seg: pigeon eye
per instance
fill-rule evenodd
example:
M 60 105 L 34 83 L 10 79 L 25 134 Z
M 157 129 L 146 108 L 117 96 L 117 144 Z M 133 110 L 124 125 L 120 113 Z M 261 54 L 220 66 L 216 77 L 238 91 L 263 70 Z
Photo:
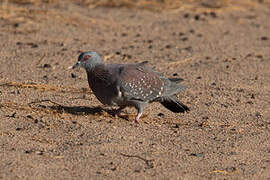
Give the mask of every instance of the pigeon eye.
M 85 55 L 82 60 L 83 61 L 85 61 L 91 58 L 91 56 L 89 55 Z

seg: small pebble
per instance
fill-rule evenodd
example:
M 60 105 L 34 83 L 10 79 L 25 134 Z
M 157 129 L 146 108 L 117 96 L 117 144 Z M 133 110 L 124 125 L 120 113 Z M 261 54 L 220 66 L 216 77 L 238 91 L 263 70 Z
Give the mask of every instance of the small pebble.
M 124 54 L 123 57 L 124 60 L 127 56 L 128 59 L 130 59 L 132 58 L 132 56 L 128 54 Z
M 31 42 L 29 43 L 26 44 L 32 47 L 30 48 L 37 48 L 39 46 L 37 44 Z
M 42 151 L 36 151 L 35 153 L 38 155 L 43 155 L 45 153 Z
M 256 117 L 261 117 L 262 116 L 261 113 L 257 112 L 255 114 Z
M 194 19 L 197 20 L 201 19 L 200 18 L 200 15 L 195 15 Z
M 73 73 L 71 73 L 71 77 L 74 78 L 78 77 Z
M 268 40 L 268 37 L 263 36 L 262 38 L 261 36 L 261 40 L 266 41 L 264 40 Z
M 228 167 L 230 168 L 226 168 L 226 171 L 231 173 L 236 171 L 237 169 L 234 167 Z
M 166 45 L 165 48 L 169 49 L 173 46 L 170 45 Z
M 249 104 L 253 104 L 253 102 L 252 101 L 248 101 L 245 103 Z
M 262 55 L 257 55 L 256 57 L 260 59 L 264 58 L 263 57 Z
M 113 171 L 117 170 L 117 167 L 114 167 L 110 169 Z
M 32 153 L 34 151 L 30 150 L 26 150 L 25 153 L 28 154 Z
M 28 115 L 25 117 L 32 119 L 34 118 L 30 115 Z
M 181 36 L 185 35 L 183 32 L 179 32 L 179 36 Z
M 218 17 L 217 16 L 215 12 L 210 12 L 210 15 L 214 18 Z
M 51 65 L 49 64 L 45 64 L 44 63 L 43 68 L 51 68 Z
M 204 155 L 201 153 L 191 153 L 190 156 L 192 156 L 204 158 Z
M 189 52 L 192 51 L 192 47 L 188 46 L 189 47 L 185 47 L 184 50 L 189 51 Z
M 249 52 L 246 56 L 246 58 L 251 57 L 253 55 L 250 53 Z
M 187 12 L 185 15 L 184 13 L 184 18 L 188 18 L 189 16 L 189 14 Z
M 182 41 L 187 41 L 189 39 L 186 37 L 181 38 Z
M 13 27 L 17 28 L 18 26 L 19 28 L 19 23 L 15 23 L 14 25 L 13 23 Z

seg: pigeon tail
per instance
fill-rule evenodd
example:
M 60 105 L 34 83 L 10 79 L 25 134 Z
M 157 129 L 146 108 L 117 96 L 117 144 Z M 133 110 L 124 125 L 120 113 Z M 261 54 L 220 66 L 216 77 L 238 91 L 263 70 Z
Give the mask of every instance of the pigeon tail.
M 181 102 L 176 99 L 176 97 L 165 97 L 167 98 L 163 98 L 160 102 L 162 105 L 171 111 L 175 113 L 182 113 L 190 111 L 190 109 L 185 105 Z

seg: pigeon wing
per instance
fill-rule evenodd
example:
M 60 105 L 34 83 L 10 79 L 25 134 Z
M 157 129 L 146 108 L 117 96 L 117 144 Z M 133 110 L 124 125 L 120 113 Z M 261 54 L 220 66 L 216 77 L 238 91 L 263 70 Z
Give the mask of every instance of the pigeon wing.
M 143 101 L 151 101 L 159 97 L 163 94 L 164 88 L 164 84 L 165 82 L 161 79 L 159 74 L 156 73 L 150 69 L 146 67 L 145 66 L 146 62 L 144 62 L 139 64 L 133 65 L 123 65 L 123 66 L 119 68 L 119 76 L 118 80 L 120 88 L 120 90 L 126 98 L 131 99 Z

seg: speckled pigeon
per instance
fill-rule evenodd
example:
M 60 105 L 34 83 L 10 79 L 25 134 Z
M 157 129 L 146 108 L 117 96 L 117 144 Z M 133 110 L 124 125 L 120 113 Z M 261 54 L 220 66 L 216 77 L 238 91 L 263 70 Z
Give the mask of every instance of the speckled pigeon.
M 132 106 L 139 110 L 134 122 L 138 122 L 146 105 L 151 102 L 160 102 L 165 107 L 175 113 L 183 113 L 190 110 L 187 106 L 182 103 L 176 98 L 176 94 L 185 89 L 184 86 L 180 85 L 165 77 L 161 74 L 146 66 L 147 61 L 135 64 L 104 64 L 100 56 L 95 52 L 88 51 L 90 52 L 84 52 L 79 55 L 77 63 L 71 68 L 82 67 L 86 70 L 89 85 L 95 95 L 100 102 L 106 105 L 115 106 L 119 106 L 119 110 L 115 110 L 117 115 L 121 110 L 128 106 Z

